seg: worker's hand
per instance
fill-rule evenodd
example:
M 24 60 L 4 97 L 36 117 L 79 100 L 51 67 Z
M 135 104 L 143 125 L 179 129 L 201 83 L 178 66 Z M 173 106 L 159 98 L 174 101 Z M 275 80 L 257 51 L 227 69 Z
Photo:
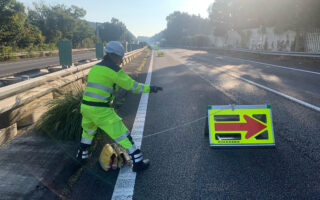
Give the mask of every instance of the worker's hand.
M 150 93 L 158 93 L 156 92 L 161 91 L 164 89 L 162 87 L 154 86 L 150 86 Z

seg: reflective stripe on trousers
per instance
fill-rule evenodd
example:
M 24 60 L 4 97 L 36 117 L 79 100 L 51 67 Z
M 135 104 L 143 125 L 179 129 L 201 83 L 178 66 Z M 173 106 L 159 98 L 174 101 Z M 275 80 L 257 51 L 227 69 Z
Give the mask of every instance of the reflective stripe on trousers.
M 93 139 L 86 138 L 82 137 L 81 142 L 81 143 L 85 144 L 89 144 L 90 145 L 91 144 Z
M 128 154 L 131 154 L 137 150 L 136 146 L 133 144 L 132 147 L 131 147 L 128 149 L 127 150 Z
M 144 85 L 142 84 L 140 84 L 140 86 L 139 93 L 143 93 L 144 89 Z
M 126 138 L 128 138 L 126 137 L 130 135 L 130 132 L 128 131 L 126 131 L 123 135 L 116 139 L 113 140 L 117 143 L 118 143 L 122 140 Z
M 90 135 L 94 134 L 96 131 L 97 130 L 86 130 L 88 131 L 83 131 L 86 133 Z
M 131 89 L 129 90 L 133 91 L 136 90 L 137 86 L 138 86 L 138 82 L 135 81 Z

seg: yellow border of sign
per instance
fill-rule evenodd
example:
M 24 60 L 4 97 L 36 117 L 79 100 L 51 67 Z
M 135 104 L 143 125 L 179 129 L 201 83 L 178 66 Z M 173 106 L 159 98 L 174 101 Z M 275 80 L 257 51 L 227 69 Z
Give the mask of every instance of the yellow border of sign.
M 220 106 L 208 106 L 208 116 L 209 134 L 209 138 L 210 146 L 215 147 L 235 147 L 248 146 L 246 147 L 253 146 L 271 146 L 271 147 L 275 146 L 275 141 L 273 127 L 271 105 L 222 105 Z M 216 131 L 215 131 L 215 126 L 214 115 L 240 115 L 240 121 L 234 122 L 222 122 L 222 123 L 246 123 L 246 121 L 243 117 L 243 115 L 247 115 L 251 117 L 257 114 L 262 114 L 266 115 L 267 123 L 264 123 L 259 120 L 256 120 L 268 127 L 264 129 L 248 139 L 245 139 L 245 134 L 246 136 L 247 131 L 236 131 L 241 134 L 241 140 L 216 140 L 215 135 Z M 263 139 L 259 140 L 255 139 L 256 136 L 262 133 L 267 130 L 268 132 L 268 139 Z M 227 134 L 236 133 L 233 131 L 220 131 L 217 133 L 223 133 Z M 220 121 L 217 123 L 221 123 Z

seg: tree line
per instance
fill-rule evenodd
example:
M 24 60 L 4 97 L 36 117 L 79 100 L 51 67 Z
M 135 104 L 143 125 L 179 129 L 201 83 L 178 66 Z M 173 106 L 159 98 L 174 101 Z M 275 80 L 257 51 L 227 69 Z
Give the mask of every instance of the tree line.
M 48 6 L 42 3 L 38 4 L 33 2 L 33 9 L 27 8 L 21 3 L 15 0 L 0 0 L 0 53 L 4 53 L 5 51 L 38 50 L 47 50 L 56 49 L 58 40 L 65 39 L 72 41 L 73 48 L 83 48 L 94 47 L 95 42 L 107 42 L 111 40 L 127 41 L 131 42 L 135 40 L 135 36 L 127 29 L 124 23 L 114 18 L 110 22 L 100 23 L 95 23 L 89 22 L 83 19 L 86 14 L 86 10 L 73 5 L 69 7 L 61 5 Z
M 292 30 L 298 32 L 304 32 L 318 28 L 320 28 L 320 0 L 260 0 L 215 0 L 208 8 L 209 18 L 202 18 L 199 16 L 177 11 L 166 17 L 167 25 L 166 29 L 155 35 L 151 39 L 152 42 L 158 41 L 162 41 L 162 43 L 174 45 L 178 44 L 183 45 L 187 45 L 202 46 L 208 39 L 208 35 L 213 34 L 217 36 L 225 36 L 229 30 L 235 30 L 240 32 L 246 29 L 255 28 L 261 28 L 262 32 L 266 27 L 274 27 L 277 34 L 288 30 Z
M 208 19 L 204 19 L 197 15 L 190 15 L 185 12 L 175 11 L 175 12 L 166 17 L 167 24 L 167 28 L 159 33 L 150 38 L 151 42 L 161 41 L 164 43 L 174 45 L 182 45 L 180 44 L 198 46 L 205 45 L 208 41 L 207 35 L 211 33 L 211 30 L 209 24 L 210 23 Z
M 215 2 L 208 8 L 210 23 L 214 33 L 217 35 L 224 35 L 229 30 L 235 30 L 240 31 L 246 29 L 263 27 L 261 28 L 270 27 L 274 27 L 277 32 L 280 33 L 287 30 L 293 30 L 298 32 L 307 31 L 316 28 L 320 28 L 320 1 L 318 0 L 274 0 L 215 0 Z

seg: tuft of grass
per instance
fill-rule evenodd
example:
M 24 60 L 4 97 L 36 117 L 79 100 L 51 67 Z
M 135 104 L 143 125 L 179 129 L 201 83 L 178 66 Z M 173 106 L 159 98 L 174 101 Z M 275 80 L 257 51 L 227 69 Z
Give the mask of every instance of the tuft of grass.
M 47 103 L 48 111 L 43 114 L 37 122 L 35 128 L 39 131 L 46 134 L 50 137 L 61 140 L 73 140 L 80 141 L 82 132 L 81 123 L 81 116 L 80 109 L 83 92 L 83 87 L 75 85 L 72 91 L 65 92 L 57 91 L 62 95 L 60 97 L 52 100 Z
M 163 57 L 164 55 L 164 53 L 165 52 L 161 51 L 157 53 L 158 58 L 159 57 Z

